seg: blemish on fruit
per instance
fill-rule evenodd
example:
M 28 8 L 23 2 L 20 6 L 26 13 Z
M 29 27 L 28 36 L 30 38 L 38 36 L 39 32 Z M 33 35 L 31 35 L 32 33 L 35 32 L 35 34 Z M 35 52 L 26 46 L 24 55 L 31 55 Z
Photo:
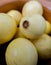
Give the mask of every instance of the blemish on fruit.
M 20 27 L 19 23 L 17 27 Z
M 23 27 L 26 28 L 28 28 L 29 24 L 27 20 L 26 19 L 23 23 Z

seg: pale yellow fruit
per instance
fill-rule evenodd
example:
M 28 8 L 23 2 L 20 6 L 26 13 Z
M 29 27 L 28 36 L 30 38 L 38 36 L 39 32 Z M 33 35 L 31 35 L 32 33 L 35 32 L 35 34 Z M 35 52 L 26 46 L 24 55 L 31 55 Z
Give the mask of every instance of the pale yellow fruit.
M 34 41 L 33 42 L 38 52 L 40 58 L 45 59 L 50 59 L 51 57 L 51 40 L 50 36 L 49 36 L 46 34 L 45 34 L 41 36 L 38 40 Z
M 47 20 L 46 22 L 46 29 L 45 33 L 48 34 L 50 33 L 50 29 L 51 25 Z
M 20 38 L 24 37 L 23 38 L 25 37 L 20 30 L 18 26 L 17 31 L 14 38 L 22 37 Z
M 2 44 L 11 40 L 15 34 L 16 33 L 16 29 L 17 25 L 16 27 L 16 21 L 11 17 L 6 14 L 2 13 L 0 13 L 0 44 Z
M 46 21 L 45 20 L 41 15 L 37 14 L 36 15 L 28 17 L 26 16 L 27 17 L 22 17 L 21 21 L 20 22 L 20 29 L 23 35 L 27 38 L 32 39 L 36 39 L 40 36 L 45 33 L 46 27 Z
M 35 46 L 28 40 L 24 38 L 18 38 L 14 40 L 8 45 L 5 56 L 7 65 L 37 65 L 38 57 L 38 56 Z
M 7 12 L 7 14 L 14 18 L 16 21 L 17 25 L 18 25 L 21 19 L 22 15 L 18 10 L 11 10 Z
M 41 4 L 37 1 L 28 1 L 23 7 L 22 11 L 22 15 L 25 16 L 31 16 L 35 14 L 39 14 L 42 15 L 43 13 L 43 9 Z

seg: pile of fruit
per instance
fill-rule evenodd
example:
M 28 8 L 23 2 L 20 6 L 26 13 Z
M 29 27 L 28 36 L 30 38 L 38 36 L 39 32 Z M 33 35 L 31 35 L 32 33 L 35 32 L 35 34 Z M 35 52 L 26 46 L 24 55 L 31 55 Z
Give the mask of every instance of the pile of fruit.
M 22 12 L 21 12 L 17 10 L 11 10 L 6 13 L 0 13 L 0 45 L 7 43 L 10 41 L 10 43 L 9 43 L 5 53 L 5 57 L 6 63 L 8 65 L 37 65 L 38 59 L 38 58 L 45 59 L 51 59 L 51 23 L 44 18 L 43 15 L 43 8 L 41 4 L 37 1 L 29 1 L 25 3 L 22 9 Z

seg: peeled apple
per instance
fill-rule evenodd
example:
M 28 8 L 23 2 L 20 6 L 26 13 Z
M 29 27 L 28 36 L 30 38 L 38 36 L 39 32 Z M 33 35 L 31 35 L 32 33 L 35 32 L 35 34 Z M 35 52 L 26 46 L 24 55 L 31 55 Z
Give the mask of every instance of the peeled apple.
M 11 17 L 4 13 L 0 13 L 0 44 L 2 44 L 11 40 L 13 37 L 15 35 L 17 26 L 16 25 L 16 21 Z
M 35 14 L 39 14 L 42 15 L 43 13 L 43 9 L 41 4 L 37 1 L 36 1 L 32 0 L 34 1 L 29 1 L 26 3 L 25 4 L 23 7 L 22 12 L 23 16 L 31 16 Z
M 11 10 L 6 13 L 12 17 L 12 18 L 16 20 L 17 25 L 18 25 L 21 19 L 22 15 L 18 10 Z
M 45 34 L 41 36 L 38 40 L 34 41 L 33 42 L 36 48 L 40 58 L 45 59 L 50 59 L 51 57 L 51 37 L 46 34 Z
M 6 54 L 5 55 L 7 65 L 37 65 L 38 57 L 38 56 L 35 46 L 32 44 L 33 43 L 28 40 L 24 38 L 16 38 L 18 39 L 13 40 L 8 46 L 6 50 Z
M 41 15 L 37 14 L 36 15 L 28 17 L 26 16 L 27 17 L 22 17 L 20 23 L 20 29 L 23 35 L 27 38 L 31 39 L 35 39 L 39 38 L 43 33 L 44 35 L 44 33 L 46 29 L 46 21 L 45 20 Z

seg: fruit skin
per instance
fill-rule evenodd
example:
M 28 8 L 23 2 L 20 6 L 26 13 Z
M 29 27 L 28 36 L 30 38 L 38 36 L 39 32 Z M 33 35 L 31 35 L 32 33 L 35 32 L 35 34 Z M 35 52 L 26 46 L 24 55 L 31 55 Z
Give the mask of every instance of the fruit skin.
M 45 59 L 50 59 L 51 57 L 51 40 L 50 36 L 49 36 L 46 34 L 42 35 L 38 40 L 34 40 L 33 43 L 34 44 L 36 48 L 40 58 Z
M 2 44 L 11 40 L 13 37 L 15 35 L 17 26 L 16 25 L 16 21 L 12 18 L 6 14 L 4 13 L 0 13 L 0 44 Z
M 18 38 L 14 40 L 8 45 L 8 46 L 6 50 L 6 52 L 5 56 L 7 65 L 37 65 L 38 57 L 38 56 L 35 46 L 28 40 L 24 38 Z
M 18 27 L 15 35 L 14 38 L 20 38 L 18 37 L 24 38 L 25 38 L 25 37 L 20 30 L 20 28 Z
M 50 33 L 50 29 L 51 25 L 47 20 L 46 22 L 46 29 L 45 33 L 48 34 Z
M 32 39 L 36 39 L 40 37 L 41 35 L 45 33 L 46 27 L 46 21 L 45 20 L 41 15 L 37 14 L 36 15 L 28 17 L 26 16 L 27 17 L 22 17 L 21 21 L 20 22 L 20 29 L 23 35 L 27 38 Z M 28 28 L 25 28 L 26 27 Z
M 34 1 L 28 1 L 23 7 L 22 12 L 23 16 L 31 16 L 35 14 L 39 14 L 42 15 L 43 14 L 43 10 L 42 6 L 39 2 L 35 0 L 36 1 L 32 0 Z
M 7 14 L 14 18 L 16 21 L 17 25 L 17 27 L 20 22 L 22 16 L 21 12 L 20 12 L 17 10 L 11 10 L 7 12 Z

